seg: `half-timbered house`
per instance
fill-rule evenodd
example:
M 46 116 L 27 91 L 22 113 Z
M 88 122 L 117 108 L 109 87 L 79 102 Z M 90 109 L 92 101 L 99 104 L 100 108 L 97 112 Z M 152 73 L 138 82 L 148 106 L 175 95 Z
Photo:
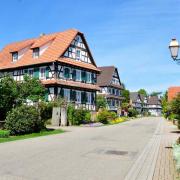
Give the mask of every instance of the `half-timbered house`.
M 98 84 L 99 85 L 101 89 L 99 93 L 98 91 L 99 94 L 104 96 L 107 99 L 108 107 L 109 110 L 116 111 L 116 113 L 118 109 L 121 105 L 123 98 L 121 94 L 123 87 L 121 83 L 119 75 L 118 70 L 116 67 L 112 66 L 106 66 L 102 67 L 98 67 L 101 71 L 101 72 L 98 76 L 97 80 Z
M 91 110 L 95 110 L 95 106 L 96 92 L 100 89 L 97 84 L 97 75 L 100 71 L 97 67 L 93 57 L 86 41 L 84 34 L 77 30 L 71 29 L 66 31 L 47 35 L 43 34 L 36 38 L 26 40 L 18 42 L 12 43 L 4 47 L 0 53 L 0 76 L 2 77 L 7 73 L 12 76 L 15 80 L 19 81 L 23 81 L 24 75 L 28 74 L 29 76 L 38 78 L 44 84 L 47 89 L 46 100 L 50 101 L 60 96 L 65 97 L 68 102 L 72 101 L 78 106 L 84 106 Z

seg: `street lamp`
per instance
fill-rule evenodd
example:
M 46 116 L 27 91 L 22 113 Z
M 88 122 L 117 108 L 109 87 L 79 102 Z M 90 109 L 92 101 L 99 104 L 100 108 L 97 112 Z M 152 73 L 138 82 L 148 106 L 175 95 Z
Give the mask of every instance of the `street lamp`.
M 172 57 L 174 61 L 179 61 L 180 59 L 178 59 L 178 52 L 180 47 L 178 42 L 175 38 L 171 40 L 169 47 L 171 55 L 171 57 Z

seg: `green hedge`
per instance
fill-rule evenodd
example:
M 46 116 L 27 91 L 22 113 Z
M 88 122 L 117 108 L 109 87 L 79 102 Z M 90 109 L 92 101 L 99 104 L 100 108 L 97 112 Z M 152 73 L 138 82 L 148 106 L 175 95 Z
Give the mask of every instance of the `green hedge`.
M 8 138 L 10 134 L 10 131 L 4 130 L 0 130 L 0 138 Z

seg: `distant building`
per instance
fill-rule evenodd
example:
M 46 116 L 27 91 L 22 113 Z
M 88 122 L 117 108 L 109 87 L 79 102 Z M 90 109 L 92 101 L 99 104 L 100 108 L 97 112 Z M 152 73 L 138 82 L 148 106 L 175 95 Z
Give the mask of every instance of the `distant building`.
M 152 114 L 150 115 L 159 116 L 161 115 L 162 108 L 161 103 L 161 101 L 158 96 L 144 96 L 140 94 L 137 92 L 131 92 L 130 95 L 130 105 L 135 109 L 141 114 L 145 112 L 148 112 Z
M 137 92 L 130 92 L 130 105 L 136 110 L 140 113 L 142 113 L 143 109 L 143 100 L 141 95 Z
M 148 99 L 146 96 L 142 96 L 144 95 L 137 93 L 139 92 L 130 92 L 130 105 L 140 113 L 140 114 L 147 111 L 147 107 Z
M 175 86 L 177 87 L 169 87 L 168 90 L 168 101 L 174 100 L 172 99 L 176 97 L 179 92 L 180 94 L 180 86 Z
M 148 112 L 152 113 L 150 114 L 156 116 L 161 116 L 162 110 L 161 101 L 158 96 L 149 96 L 148 99 L 148 106 L 147 104 Z
M 121 83 L 119 75 L 118 70 L 116 67 L 112 66 L 105 66 L 103 67 L 99 67 L 97 68 L 101 70 L 101 72 L 97 77 L 97 83 L 100 87 L 101 88 L 100 92 L 97 93 L 101 95 L 102 95 L 107 99 L 108 105 L 108 109 L 113 111 L 117 111 L 118 109 L 121 105 L 123 98 L 121 94 L 123 87 Z

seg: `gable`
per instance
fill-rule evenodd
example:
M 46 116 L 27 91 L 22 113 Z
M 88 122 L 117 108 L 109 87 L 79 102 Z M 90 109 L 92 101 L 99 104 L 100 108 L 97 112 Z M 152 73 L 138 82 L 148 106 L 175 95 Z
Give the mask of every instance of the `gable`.
M 67 49 L 63 56 L 66 57 L 73 59 L 77 61 L 85 62 L 86 63 L 93 64 L 93 60 L 90 54 L 89 50 L 83 37 L 81 36 L 83 35 L 78 34 L 73 40 L 70 45 Z
M 121 85 L 121 83 L 118 72 L 117 68 L 114 68 L 114 71 L 112 77 L 112 82 L 111 80 L 112 84 L 118 85 Z

